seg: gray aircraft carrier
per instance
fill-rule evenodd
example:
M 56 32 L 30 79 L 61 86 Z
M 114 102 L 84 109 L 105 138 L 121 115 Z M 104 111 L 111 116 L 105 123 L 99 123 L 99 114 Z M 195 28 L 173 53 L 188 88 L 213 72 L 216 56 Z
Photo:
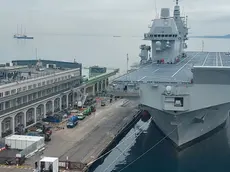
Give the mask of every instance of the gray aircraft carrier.
M 228 117 L 230 106 L 230 97 L 228 93 L 230 89 L 230 58 L 229 53 L 219 52 L 192 52 L 184 51 L 187 47 L 186 41 L 187 41 L 188 30 L 187 23 L 188 17 L 182 17 L 180 14 L 180 8 L 177 0 L 174 9 L 173 17 L 170 16 L 170 10 L 167 8 L 162 8 L 160 18 L 154 19 L 149 32 L 144 34 L 144 40 L 151 40 L 151 46 L 145 45 L 140 46 L 141 52 L 140 54 L 141 60 L 139 69 L 126 74 L 114 80 L 113 84 L 113 88 L 114 93 L 123 92 L 127 95 L 136 92 L 140 98 L 140 108 L 149 112 L 153 118 L 154 122 L 163 132 L 167 136 L 179 147 L 212 131 L 225 123 Z

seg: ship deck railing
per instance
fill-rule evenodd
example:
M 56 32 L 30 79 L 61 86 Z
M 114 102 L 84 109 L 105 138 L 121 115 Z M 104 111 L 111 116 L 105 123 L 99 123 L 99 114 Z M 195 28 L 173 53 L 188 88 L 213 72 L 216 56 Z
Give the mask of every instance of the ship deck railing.
M 154 80 L 156 81 L 151 80 L 147 81 L 138 81 L 132 80 L 134 81 L 130 80 L 127 80 L 129 81 L 113 81 L 113 84 L 120 84 L 124 85 L 131 84 L 174 84 L 185 85 L 192 84 L 192 81 L 160 81 Z
M 139 89 L 133 89 L 127 88 L 127 90 L 125 90 L 122 88 L 109 88 L 107 91 L 108 93 L 114 95 L 114 96 L 125 97 L 139 97 L 140 93 Z

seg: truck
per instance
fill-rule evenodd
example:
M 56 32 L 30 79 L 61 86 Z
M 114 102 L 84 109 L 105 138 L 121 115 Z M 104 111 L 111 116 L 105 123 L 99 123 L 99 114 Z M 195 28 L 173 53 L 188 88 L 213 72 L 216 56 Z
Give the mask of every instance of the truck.
M 30 131 L 26 133 L 26 135 L 31 136 L 37 136 L 44 137 L 44 138 L 46 142 L 51 141 L 51 134 L 49 133 L 45 133 L 37 131 Z
M 86 116 L 82 114 L 84 113 L 79 113 L 75 116 L 77 116 L 79 120 L 83 120 L 85 117 Z
M 87 116 L 91 114 L 91 108 L 89 107 L 83 111 L 83 115 Z
M 33 126 L 26 129 L 26 135 L 33 136 L 41 136 L 45 138 L 45 141 L 50 141 L 51 139 L 52 131 L 50 126 L 44 124 L 44 123 L 39 122 Z
M 101 106 L 105 106 L 106 105 L 106 101 L 105 100 L 101 100 Z
M 77 125 L 78 121 L 78 117 L 77 116 L 73 116 L 69 118 L 67 122 L 67 128 L 73 128 Z
M 82 102 L 80 101 L 78 101 L 77 104 L 77 108 L 82 108 L 83 106 Z
M 95 104 L 90 106 L 91 110 L 91 112 L 96 112 L 96 105 Z
M 60 123 L 62 120 L 62 116 L 58 114 L 56 114 L 52 116 L 47 116 L 47 117 L 42 119 L 43 122 L 57 123 Z

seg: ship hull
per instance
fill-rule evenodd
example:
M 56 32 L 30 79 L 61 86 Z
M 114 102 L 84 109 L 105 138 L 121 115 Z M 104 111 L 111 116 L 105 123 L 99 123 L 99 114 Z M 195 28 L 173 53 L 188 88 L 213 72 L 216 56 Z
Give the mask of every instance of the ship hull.
M 169 139 L 173 141 L 174 145 L 176 145 L 176 147 L 181 148 L 188 144 L 186 143 L 191 143 L 196 140 L 204 136 L 213 131 L 221 126 L 223 126 L 228 118 L 229 114 L 230 104 L 224 104 L 215 107 L 203 109 L 191 112 L 183 113 L 178 115 L 174 115 L 164 111 L 162 111 L 148 107 L 143 108 L 143 109 L 148 111 L 151 115 L 153 117 L 152 119 L 157 126 Z
M 33 39 L 33 37 L 15 37 L 18 39 Z

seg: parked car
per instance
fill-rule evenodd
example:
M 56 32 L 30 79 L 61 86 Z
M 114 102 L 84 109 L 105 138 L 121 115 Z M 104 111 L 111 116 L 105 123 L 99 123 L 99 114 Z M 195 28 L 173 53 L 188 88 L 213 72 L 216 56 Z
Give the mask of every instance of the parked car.
M 72 116 L 72 118 L 71 116 L 67 122 L 67 128 L 73 128 L 77 125 L 78 121 L 78 117 L 76 116 Z
M 86 116 L 82 114 L 84 113 L 78 113 L 77 116 L 79 120 L 83 120 L 85 117 Z
M 106 101 L 105 100 L 101 100 L 101 106 L 105 106 L 106 105 Z

